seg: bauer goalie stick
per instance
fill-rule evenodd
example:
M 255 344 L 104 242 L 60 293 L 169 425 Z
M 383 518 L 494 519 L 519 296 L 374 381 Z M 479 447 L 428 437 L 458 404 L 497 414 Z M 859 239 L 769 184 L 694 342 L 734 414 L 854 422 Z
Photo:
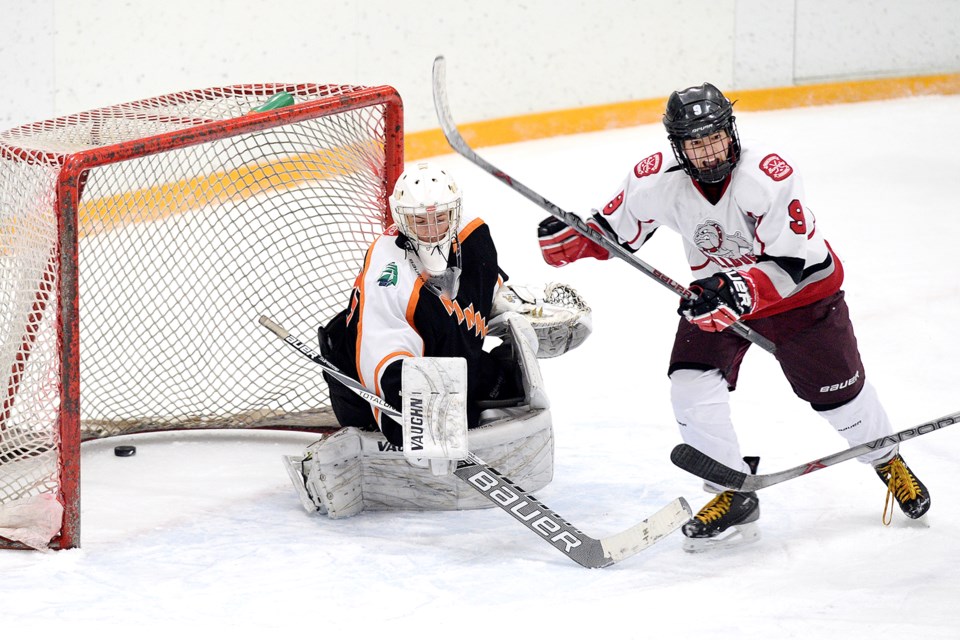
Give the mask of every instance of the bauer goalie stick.
M 534 497 L 494 469 L 471 452 L 465 460 L 460 461 L 454 473 L 482 496 L 506 512 L 572 560 L 586 568 L 603 568 L 632 556 L 655 543 L 678 528 L 690 518 L 691 510 L 685 499 L 679 497 L 645 520 L 617 534 L 598 539 L 587 536 Z M 359 382 L 344 374 L 324 357 L 292 335 L 284 328 L 266 316 L 260 316 L 259 323 L 372 405 L 396 421 L 402 422 L 402 414 L 381 398 L 365 389 Z
M 564 210 L 488 162 L 474 151 L 462 137 L 451 114 L 446 93 L 446 68 L 444 56 L 437 56 L 433 65 L 433 89 L 434 103 L 442 131 L 449 144 L 455 151 L 540 207 L 578 232 L 679 295 L 686 300 L 693 299 L 693 294 L 685 287 L 645 262 L 619 244 L 589 226 L 576 214 Z M 775 344 L 739 321 L 730 325 L 730 330 L 771 353 L 776 351 Z
M 753 491 L 774 485 L 836 464 L 877 449 L 888 447 L 960 422 L 960 411 L 869 442 L 854 446 L 831 455 L 777 473 L 754 475 L 743 473 L 726 466 L 687 444 L 677 445 L 671 453 L 671 461 L 677 466 L 707 481 L 738 491 Z

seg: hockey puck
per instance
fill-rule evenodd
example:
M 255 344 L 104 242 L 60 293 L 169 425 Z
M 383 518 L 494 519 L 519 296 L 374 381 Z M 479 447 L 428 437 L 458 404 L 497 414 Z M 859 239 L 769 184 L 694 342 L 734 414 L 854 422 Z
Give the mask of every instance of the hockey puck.
M 136 455 L 136 447 L 131 445 L 119 445 L 114 448 L 114 452 L 116 456 L 121 457 L 128 457 Z

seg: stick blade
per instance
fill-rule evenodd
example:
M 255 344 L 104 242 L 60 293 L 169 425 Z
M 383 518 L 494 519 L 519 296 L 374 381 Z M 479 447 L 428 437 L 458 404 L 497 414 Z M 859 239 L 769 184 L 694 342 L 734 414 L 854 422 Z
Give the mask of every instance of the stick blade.
M 692 512 L 688 503 L 683 497 L 679 497 L 642 522 L 620 533 L 602 539 L 601 543 L 607 563 L 600 566 L 608 566 L 630 557 L 651 546 L 680 527 L 691 518 Z
M 735 490 L 741 490 L 747 477 L 745 473 L 733 470 L 708 456 L 692 446 L 685 444 L 679 444 L 671 452 L 671 461 L 678 467 L 696 476 L 715 484 Z

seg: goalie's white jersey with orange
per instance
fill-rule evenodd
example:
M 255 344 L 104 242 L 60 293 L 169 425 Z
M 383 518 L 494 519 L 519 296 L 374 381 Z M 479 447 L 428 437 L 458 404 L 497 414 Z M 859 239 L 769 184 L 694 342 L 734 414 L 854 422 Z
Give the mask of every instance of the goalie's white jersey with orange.
M 744 148 L 739 162 L 722 186 L 722 195 L 713 205 L 697 184 L 679 167 L 670 151 L 661 151 L 649 156 L 635 165 L 612 199 L 594 214 L 608 233 L 612 230 L 626 248 L 635 252 L 659 226 L 665 226 L 679 233 L 682 238 L 694 279 L 704 278 L 718 271 L 735 270 L 748 273 L 758 288 L 755 311 L 744 319 L 764 317 L 811 303 L 837 291 L 843 280 L 842 265 L 817 228 L 814 216 L 805 199 L 802 182 L 791 164 L 775 152 Z

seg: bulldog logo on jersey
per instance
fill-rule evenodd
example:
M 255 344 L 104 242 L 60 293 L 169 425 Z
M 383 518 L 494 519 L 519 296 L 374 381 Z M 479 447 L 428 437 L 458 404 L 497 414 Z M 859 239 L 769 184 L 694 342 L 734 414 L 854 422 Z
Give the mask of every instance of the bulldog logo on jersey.
M 662 153 L 658 152 L 640 161 L 634 168 L 634 172 L 637 178 L 641 178 L 649 175 L 656 174 L 660 169 L 662 165 Z
M 783 180 L 790 176 L 793 171 L 792 167 L 777 154 L 768 154 L 760 163 L 760 169 L 772 179 L 778 182 Z
M 757 262 L 752 251 L 753 246 L 751 241 L 744 237 L 739 230 L 732 234 L 727 233 L 719 223 L 713 220 L 707 220 L 696 228 L 694 235 L 694 242 L 700 250 L 710 261 L 720 265 L 725 268 L 736 267 Z

